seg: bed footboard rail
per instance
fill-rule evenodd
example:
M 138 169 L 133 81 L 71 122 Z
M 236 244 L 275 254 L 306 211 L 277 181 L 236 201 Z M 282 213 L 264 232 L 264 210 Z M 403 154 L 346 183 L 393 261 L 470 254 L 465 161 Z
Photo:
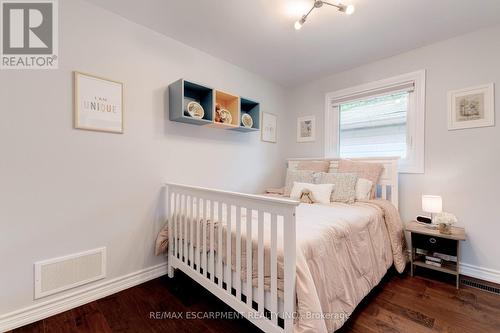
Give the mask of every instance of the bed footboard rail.
M 300 202 L 292 200 L 232 192 L 199 187 L 166 183 L 167 212 L 169 233 L 168 260 L 168 273 L 171 278 L 178 268 L 265 332 L 292 332 L 295 307 L 296 253 L 296 231 L 295 210 Z M 281 253 L 283 274 L 282 297 L 278 287 L 279 252 Z M 271 281 L 265 284 L 265 272 L 267 272 L 266 281 Z M 270 293 L 265 297 L 266 289 Z

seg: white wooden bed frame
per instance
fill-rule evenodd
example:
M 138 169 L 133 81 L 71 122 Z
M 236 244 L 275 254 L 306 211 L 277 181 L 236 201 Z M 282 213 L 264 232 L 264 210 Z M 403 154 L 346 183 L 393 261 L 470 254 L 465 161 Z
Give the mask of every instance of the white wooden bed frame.
M 293 315 L 295 306 L 296 232 L 295 210 L 300 202 L 289 199 L 239 193 L 185 185 L 166 183 L 167 213 L 169 228 L 168 274 L 172 278 L 175 269 L 179 269 L 265 332 L 270 333 L 293 333 Z M 252 224 L 241 218 L 241 212 L 249 209 L 258 216 L 258 240 L 253 240 L 257 245 L 258 265 L 257 269 L 258 279 L 257 288 L 252 288 L 241 280 L 241 230 L 246 230 L 247 235 L 251 234 Z M 371 158 L 354 160 L 384 164 L 384 170 L 377 187 L 377 197 L 389 200 L 398 208 L 398 158 Z M 277 282 L 277 235 L 278 219 L 283 219 L 284 283 L 283 299 L 278 299 Z M 270 270 L 271 278 L 269 297 L 265 298 L 264 279 L 264 215 L 271 228 Z M 207 235 L 206 221 L 220 221 L 224 209 L 231 222 L 226 224 L 227 237 L 226 248 L 222 248 L 222 241 L 217 242 L 218 250 L 213 250 L 215 226 L 211 224 Z M 236 235 L 236 272 L 231 271 L 231 229 L 234 225 Z M 252 281 L 252 242 L 246 242 L 247 249 L 246 253 L 247 281 Z M 325 159 L 289 159 L 288 164 L 289 169 L 295 169 L 300 161 Z M 335 171 L 339 159 L 327 159 L 330 163 L 330 171 Z M 222 239 L 223 228 L 217 228 L 218 240 Z M 222 258 L 225 252 L 227 263 L 223 264 Z M 194 223 L 195 219 L 203 224 Z

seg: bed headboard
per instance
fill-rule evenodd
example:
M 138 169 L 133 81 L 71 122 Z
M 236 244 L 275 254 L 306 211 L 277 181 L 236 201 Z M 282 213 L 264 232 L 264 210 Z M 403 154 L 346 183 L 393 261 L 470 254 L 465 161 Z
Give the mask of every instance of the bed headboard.
M 377 198 L 385 199 L 391 201 L 394 206 L 398 209 L 398 163 L 399 157 L 380 157 L 376 158 L 351 158 L 351 160 L 373 163 L 379 163 L 383 165 L 383 171 L 377 186 L 376 194 Z M 288 168 L 292 169 L 296 169 L 300 161 L 329 161 L 330 163 L 329 172 L 336 172 L 338 165 L 340 159 L 336 158 L 329 159 L 327 158 L 293 158 L 288 160 Z

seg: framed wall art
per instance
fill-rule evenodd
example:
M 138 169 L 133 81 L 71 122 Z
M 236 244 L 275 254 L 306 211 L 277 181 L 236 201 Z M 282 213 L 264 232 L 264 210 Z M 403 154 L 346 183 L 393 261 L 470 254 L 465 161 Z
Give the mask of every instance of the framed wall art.
M 451 130 L 480 127 L 494 126 L 494 114 L 495 110 L 494 101 L 494 83 L 485 85 L 448 92 L 448 129 Z
M 316 129 L 315 116 L 305 116 L 303 117 L 299 117 L 297 120 L 297 142 L 310 142 L 315 141 L 315 133 Z
M 261 136 L 261 140 L 267 142 L 276 143 L 277 141 L 277 116 L 273 114 L 264 112 L 262 112 Z
M 78 129 L 107 132 L 112 133 L 123 133 L 123 84 L 119 82 L 114 81 L 91 75 L 78 72 L 74 72 L 74 127 Z

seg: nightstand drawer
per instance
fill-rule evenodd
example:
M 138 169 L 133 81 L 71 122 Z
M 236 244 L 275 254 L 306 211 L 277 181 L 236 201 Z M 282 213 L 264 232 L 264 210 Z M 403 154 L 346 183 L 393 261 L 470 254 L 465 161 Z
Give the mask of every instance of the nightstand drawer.
M 433 252 L 437 252 L 454 256 L 458 255 L 457 254 L 457 241 L 455 240 L 426 235 L 414 233 L 411 234 L 412 241 L 412 245 L 414 248 L 418 248 L 426 250 Z

